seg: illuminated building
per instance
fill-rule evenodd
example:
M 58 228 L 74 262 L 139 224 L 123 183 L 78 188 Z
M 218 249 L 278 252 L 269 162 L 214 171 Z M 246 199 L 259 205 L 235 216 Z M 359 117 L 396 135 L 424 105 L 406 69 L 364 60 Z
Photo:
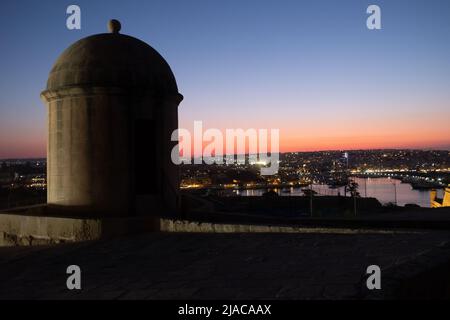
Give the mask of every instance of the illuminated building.
M 430 197 L 431 205 L 432 208 L 443 207 L 450 207 L 450 184 L 449 186 L 445 188 L 444 192 L 443 199 L 438 199 L 436 190 L 432 190 L 430 193 Z

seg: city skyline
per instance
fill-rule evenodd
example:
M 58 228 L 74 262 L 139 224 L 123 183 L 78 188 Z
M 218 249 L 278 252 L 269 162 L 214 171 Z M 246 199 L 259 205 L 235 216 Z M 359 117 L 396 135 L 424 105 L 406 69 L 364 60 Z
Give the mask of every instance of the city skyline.
M 280 152 L 364 149 L 450 149 L 449 102 L 450 71 L 448 34 L 450 25 L 447 15 L 450 4 L 444 1 L 376 2 L 382 9 L 382 30 L 369 31 L 365 25 L 368 1 L 345 1 L 339 4 L 328 1 L 277 2 L 273 1 L 240 3 L 236 1 L 212 5 L 202 1 L 187 4 L 179 1 L 155 2 L 147 4 L 132 0 L 126 5 L 97 2 L 77 1 L 82 11 L 82 30 L 69 32 L 65 25 L 65 10 L 70 3 L 65 1 L 59 3 L 5 2 L 0 23 L 0 32 L 4 46 L 0 66 L 5 75 L 0 82 L 2 97 L 0 101 L 0 158 L 46 157 L 46 110 L 38 95 L 44 89 L 49 70 L 61 51 L 69 44 L 88 35 L 106 32 L 106 20 L 117 17 L 122 22 L 123 32 L 148 42 L 166 58 L 177 78 L 179 90 L 186 97 L 179 109 L 180 127 L 190 129 L 194 120 L 202 120 L 208 128 L 280 128 Z M 175 5 L 179 10 L 171 10 Z

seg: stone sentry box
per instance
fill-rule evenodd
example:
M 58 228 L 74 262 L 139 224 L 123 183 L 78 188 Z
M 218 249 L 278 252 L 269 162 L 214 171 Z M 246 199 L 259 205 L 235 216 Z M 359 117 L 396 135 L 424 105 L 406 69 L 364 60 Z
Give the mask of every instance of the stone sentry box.
M 171 151 L 176 142 L 171 142 L 171 134 L 178 126 L 177 108 L 183 97 L 179 94 L 175 78 L 168 64 L 160 54 L 147 44 L 137 39 L 120 33 L 120 22 L 113 20 L 109 22 L 110 33 L 94 35 L 78 41 L 63 52 L 54 65 L 49 76 L 46 90 L 40 94 L 48 109 L 48 138 L 47 163 L 48 209 L 54 212 L 76 212 L 84 215 L 117 216 L 174 215 L 179 208 L 179 179 L 178 170 L 171 160 Z

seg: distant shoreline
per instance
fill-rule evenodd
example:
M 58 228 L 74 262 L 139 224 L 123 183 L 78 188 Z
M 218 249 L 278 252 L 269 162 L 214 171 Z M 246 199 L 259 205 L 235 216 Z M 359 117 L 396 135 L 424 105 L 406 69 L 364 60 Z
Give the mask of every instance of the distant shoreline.
M 286 154 L 306 154 L 310 153 L 339 152 L 375 152 L 398 151 L 411 151 L 434 152 L 450 152 L 450 146 L 446 149 L 422 148 L 389 148 L 383 149 L 385 148 L 373 149 L 338 149 L 306 151 L 292 151 L 280 152 L 281 155 Z M 23 157 L 25 158 L 20 157 L 14 158 L 16 157 L 10 157 L 6 158 L 1 158 L 0 161 L 8 161 L 23 160 L 21 161 L 30 160 L 46 160 L 46 157 Z M 239 154 L 234 154 L 235 157 Z M 250 154 L 244 154 L 247 156 Z

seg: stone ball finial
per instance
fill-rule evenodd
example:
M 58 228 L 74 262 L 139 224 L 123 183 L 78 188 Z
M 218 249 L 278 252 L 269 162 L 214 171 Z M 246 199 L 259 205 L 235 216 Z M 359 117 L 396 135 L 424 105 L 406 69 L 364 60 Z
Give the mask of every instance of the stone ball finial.
M 108 21 L 108 29 L 110 33 L 113 33 L 118 34 L 121 29 L 121 24 L 118 20 L 114 19 L 112 19 Z

